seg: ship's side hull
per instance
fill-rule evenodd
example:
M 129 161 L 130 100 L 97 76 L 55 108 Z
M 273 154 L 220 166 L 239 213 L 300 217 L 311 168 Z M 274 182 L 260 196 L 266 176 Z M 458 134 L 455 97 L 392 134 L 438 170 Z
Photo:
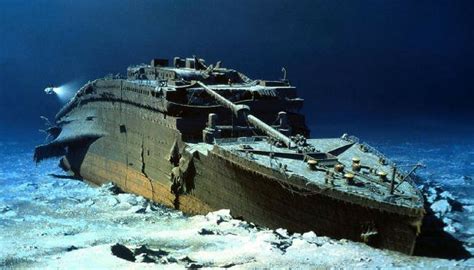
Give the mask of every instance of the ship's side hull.
M 399 214 L 330 197 L 321 192 L 309 192 L 292 187 L 273 177 L 258 172 L 213 152 L 209 152 L 208 155 L 200 155 L 195 162 L 196 174 L 193 195 L 212 208 L 223 208 L 230 209 L 233 215 L 273 228 L 285 228 L 294 232 L 302 232 L 313 231 L 320 235 L 330 236 L 339 239 L 343 238 L 366 243 L 375 247 L 399 251 L 408 254 L 412 254 L 421 223 L 422 215 L 414 216 Z
M 97 184 L 114 181 L 124 191 L 134 193 L 171 207 L 177 207 L 184 212 L 194 214 L 225 208 L 230 209 L 232 214 L 271 228 L 283 227 L 295 232 L 315 231 L 317 234 L 360 241 L 365 240 L 374 246 L 412 254 L 415 242 L 422 216 L 412 216 L 397 214 L 329 197 L 323 193 L 311 194 L 300 193 L 269 176 L 257 172 L 210 151 L 207 155 L 200 153 L 193 160 L 194 171 L 192 187 L 184 194 L 177 195 L 172 192 L 171 172 L 177 164 L 173 164 L 172 157 L 173 148 L 183 148 L 184 144 L 180 140 L 180 134 L 175 127 L 176 119 L 162 114 L 129 104 L 113 103 L 102 101 L 85 104 L 76 110 L 94 111 L 101 126 L 107 135 L 87 144 L 71 145 L 66 157 L 69 168 L 87 180 Z
M 174 207 L 177 203 L 176 197 L 171 191 L 171 184 L 170 177 L 171 171 L 174 166 L 171 155 L 174 147 L 179 148 L 183 146 L 180 133 L 174 128 L 176 124 L 176 118 L 166 116 L 156 111 L 151 111 L 147 109 L 124 103 L 115 103 L 99 101 L 86 104 L 76 110 L 94 111 L 102 130 L 106 135 L 90 143 L 83 143 L 69 146 L 65 164 L 69 169 L 83 178 L 97 185 L 109 182 L 115 182 L 123 191 L 137 194 L 170 207 Z M 203 213 L 211 211 L 211 208 L 191 196 L 180 196 L 180 209 L 189 213 Z

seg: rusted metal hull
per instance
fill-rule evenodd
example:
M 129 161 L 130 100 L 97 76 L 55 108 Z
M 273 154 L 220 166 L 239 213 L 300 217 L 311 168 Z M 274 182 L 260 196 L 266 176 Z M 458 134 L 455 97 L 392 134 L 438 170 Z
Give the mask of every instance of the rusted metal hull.
M 114 182 L 124 191 L 134 193 L 190 214 L 201 214 L 224 208 L 230 209 L 233 215 L 270 228 L 282 227 L 294 232 L 314 231 L 316 234 L 365 242 L 373 246 L 412 254 L 424 213 L 422 197 L 417 188 L 380 155 L 347 136 L 330 139 L 308 139 L 310 132 L 300 111 L 303 101 L 287 80 L 277 81 L 252 80 L 234 70 L 204 65 L 204 61 L 194 57 L 184 59 L 174 58 L 174 67 L 163 66 L 167 61 L 156 59 L 149 65 L 129 67 L 128 78 L 109 77 L 88 82 L 76 94 L 56 115 L 55 124 L 48 124 L 49 141 L 36 147 L 34 158 L 36 162 L 52 157 L 64 156 L 61 166 L 95 184 Z M 396 182 L 400 187 L 396 194 L 389 187 Z M 391 182 L 387 183 L 387 172 L 393 172 Z
M 180 134 L 172 124 L 175 120 L 170 117 L 166 118 L 158 112 L 146 111 L 129 104 L 106 104 L 106 102 L 97 102 L 84 105 L 80 110 L 94 110 L 100 118 L 101 125 L 107 135 L 88 143 L 71 145 L 65 159 L 68 168 L 85 179 L 96 184 L 114 182 L 124 191 L 141 195 L 156 202 L 179 209 L 188 214 L 202 214 L 223 208 L 230 209 L 233 215 L 270 228 L 285 228 L 294 232 L 313 231 L 320 235 L 366 242 L 372 246 L 412 254 L 423 215 L 410 213 L 404 214 L 382 210 L 373 205 L 339 199 L 327 195 L 323 192 L 308 194 L 286 185 L 271 175 L 263 173 L 250 166 L 245 166 L 217 152 L 211 151 L 206 155 L 198 154 L 194 157 L 194 171 L 192 186 L 186 194 L 175 194 L 172 190 L 171 172 L 174 166 L 170 161 L 170 150 L 176 144 L 181 150 L 187 145 L 181 141 Z M 377 234 L 372 237 L 363 237 L 372 234 L 376 230 Z

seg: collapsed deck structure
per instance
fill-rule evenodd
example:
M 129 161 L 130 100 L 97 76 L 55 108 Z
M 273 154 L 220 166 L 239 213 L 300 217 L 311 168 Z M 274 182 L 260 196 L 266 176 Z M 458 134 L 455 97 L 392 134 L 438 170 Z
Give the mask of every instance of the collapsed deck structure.
M 313 231 L 318 234 L 364 242 L 372 246 L 412 254 L 424 213 L 422 196 L 407 174 L 370 146 L 359 142 L 357 138 L 345 135 L 340 138 L 308 139 L 310 132 L 300 111 L 304 102 L 285 78 L 278 81 L 253 80 L 238 71 L 221 67 L 220 61 L 215 65 L 207 65 L 203 59 L 174 57 L 172 66 L 165 59 L 153 59 L 149 65 L 144 64 L 128 68 L 126 78 L 112 76 L 88 82 L 76 94 L 56 115 L 55 123 L 47 129 L 51 140 L 36 147 L 34 159 L 38 162 L 46 158 L 61 156 L 60 167 L 95 184 L 114 182 L 124 191 L 134 193 L 190 214 L 200 214 L 224 208 L 231 210 L 232 215 L 271 228 L 282 227 L 294 232 Z

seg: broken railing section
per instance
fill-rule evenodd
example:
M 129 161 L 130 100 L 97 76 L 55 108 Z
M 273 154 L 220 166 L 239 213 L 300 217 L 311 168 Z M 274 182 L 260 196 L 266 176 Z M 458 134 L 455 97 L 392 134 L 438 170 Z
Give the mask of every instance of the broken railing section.
M 425 166 L 423 164 L 419 163 L 412 165 L 407 165 L 404 167 L 409 166 L 409 167 L 413 166 L 413 168 L 406 174 L 405 175 L 399 183 L 395 186 L 395 177 L 397 168 L 395 165 L 393 168 L 393 173 L 391 183 L 390 194 L 393 194 L 401 184 L 407 180 L 411 175 L 415 173 L 418 168 L 425 168 Z
M 256 128 L 260 130 L 270 137 L 276 140 L 282 142 L 286 147 L 290 148 L 294 147 L 294 144 L 290 138 L 278 130 L 269 125 L 262 121 L 258 118 L 250 113 L 250 108 L 246 105 L 241 105 L 235 104 L 201 82 L 197 80 L 197 84 L 204 88 L 207 93 L 215 99 L 218 103 L 227 108 L 231 110 L 238 119 L 241 119 L 250 124 Z M 203 132 L 203 138 L 205 142 L 212 142 L 214 138 L 216 138 L 218 134 L 218 129 L 216 125 L 217 118 L 216 114 L 211 113 L 209 116 L 208 126 Z M 281 124 L 287 125 L 287 120 L 286 113 L 283 112 L 279 113 L 280 123 Z
M 425 168 L 426 166 L 420 163 L 409 165 L 400 165 L 396 164 L 386 157 L 380 152 L 376 149 L 365 142 L 361 142 L 359 138 L 352 135 L 345 134 L 341 135 L 341 139 L 345 140 L 353 144 L 358 144 L 361 151 L 365 152 L 369 152 L 373 154 L 379 158 L 379 162 L 383 165 L 389 165 L 392 167 L 392 171 L 390 181 L 390 194 L 394 194 L 403 182 L 409 182 L 411 186 L 416 186 L 412 178 L 412 176 L 418 168 Z M 414 167 L 408 172 L 402 169 L 404 167 Z M 416 189 L 416 193 L 421 197 L 422 197 L 420 190 Z M 396 180 L 397 177 L 402 179 L 397 183 Z

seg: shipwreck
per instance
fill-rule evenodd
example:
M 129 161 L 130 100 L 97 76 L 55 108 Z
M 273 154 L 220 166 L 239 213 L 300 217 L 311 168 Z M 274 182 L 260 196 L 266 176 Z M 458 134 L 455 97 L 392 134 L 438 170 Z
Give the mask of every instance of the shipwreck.
M 174 57 L 171 66 L 166 59 L 153 59 L 151 63 L 129 67 L 126 76 L 110 76 L 89 82 L 79 89 L 73 98 L 57 113 L 54 123 L 48 127 L 49 141 L 36 147 L 34 157 L 36 162 L 52 157 L 61 157 L 60 166 L 65 170 L 92 183 L 114 182 L 124 191 L 141 195 L 151 200 L 190 214 L 201 214 L 224 208 L 231 210 L 232 215 L 271 228 L 285 228 L 293 232 L 313 231 L 317 234 L 363 242 L 375 247 L 412 254 L 424 215 L 423 197 L 413 182 L 410 175 L 373 148 L 352 136 L 344 135 L 339 138 L 309 138 L 310 132 L 301 113 L 304 100 L 298 97 L 296 88 L 289 83 L 285 73 L 282 80 L 254 80 L 235 70 L 222 67 L 221 63 L 207 65 L 203 59 Z

